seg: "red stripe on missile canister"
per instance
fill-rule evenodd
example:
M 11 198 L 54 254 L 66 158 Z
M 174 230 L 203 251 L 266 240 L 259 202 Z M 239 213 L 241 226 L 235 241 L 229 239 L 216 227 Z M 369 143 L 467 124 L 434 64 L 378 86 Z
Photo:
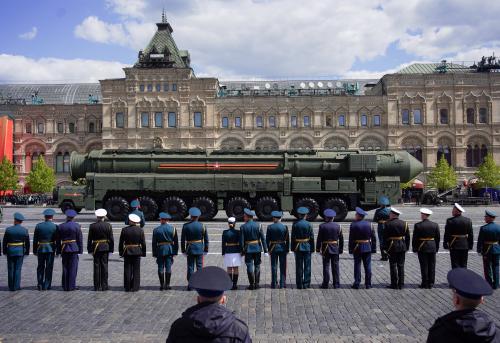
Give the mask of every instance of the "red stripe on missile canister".
M 161 163 L 157 169 L 166 169 L 189 170 L 246 170 L 244 169 L 253 170 L 270 170 L 277 169 L 280 163 L 220 163 L 217 162 L 213 163 Z

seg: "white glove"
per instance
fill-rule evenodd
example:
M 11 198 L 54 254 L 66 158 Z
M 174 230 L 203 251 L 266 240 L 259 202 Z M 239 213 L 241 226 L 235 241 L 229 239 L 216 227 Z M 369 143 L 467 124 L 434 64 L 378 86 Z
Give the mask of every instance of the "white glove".
M 264 256 L 268 256 L 270 255 L 266 252 L 265 254 L 264 252 Z

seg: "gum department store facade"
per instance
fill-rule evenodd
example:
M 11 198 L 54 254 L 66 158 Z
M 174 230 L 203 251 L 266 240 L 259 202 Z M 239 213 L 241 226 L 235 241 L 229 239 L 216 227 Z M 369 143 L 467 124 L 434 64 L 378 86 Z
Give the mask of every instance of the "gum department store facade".
M 373 82 L 369 80 L 223 82 L 213 78 L 197 78 L 190 67 L 190 53 L 178 49 L 172 37 L 171 25 L 163 20 L 148 46 L 141 52 L 134 67 L 124 69 L 125 78 L 104 80 L 97 84 L 37 85 L 0 85 L 0 115 L 9 114 L 14 118 L 14 162 L 21 175 L 28 173 L 34 160 L 41 155 L 57 170 L 59 183 L 68 181 L 69 156 L 72 151 L 87 152 L 93 149 L 263 149 L 326 149 L 407 150 L 423 162 L 426 168 L 433 167 L 442 153 L 453 164 L 462 177 L 469 177 L 486 153 L 493 152 L 496 161 L 500 161 L 500 73 L 480 71 L 456 64 L 415 64 Z

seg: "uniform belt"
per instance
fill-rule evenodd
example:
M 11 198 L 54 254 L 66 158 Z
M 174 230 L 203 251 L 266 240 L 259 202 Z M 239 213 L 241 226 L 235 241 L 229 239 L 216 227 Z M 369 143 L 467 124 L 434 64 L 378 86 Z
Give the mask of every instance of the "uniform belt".
M 93 243 L 95 244 L 94 249 L 93 255 L 94 253 L 94 256 L 100 243 L 108 243 L 108 240 L 106 239 L 104 240 L 94 240 Z
M 328 244 L 338 244 L 338 241 L 336 240 L 328 240 L 330 241 L 326 241 L 322 242 L 323 245 Z
M 237 243 L 225 243 L 225 246 L 238 246 L 241 244 Z
M 60 243 L 64 244 L 76 242 L 76 240 L 64 240 Z
M 295 242 L 300 243 L 305 243 L 309 242 L 310 239 L 308 238 L 304 238 L 306 239 L 295 239 Z
M 259 240 L 251 240 L 249 241 L 245 241 L 245 243 L 246 245 L 251 244 L 258 244 L 259 242 Z
M 428 237 L 424 238 L 419 238 L 419 242 L 420 240 L 421 242 L 417 250 L 418 252 L 422 248 L 426 241 L 434 241 L 434 238 Z
M 379 220 L 378 223 L 381 224 L 385 224 L 386 222 L 386 220 Z
M 404 236 L 395 236 L 393 237 L 389 237 L 388 239 L 393 241 L 396 240 L 403 240 Z
M 338 240 L 329 240 L 327 241 L 323 241 L 322 244 L 322 251 L 321 251 L 323 255 L 325 254 L 328 247 L 328 244 L 338 244 Z
M 22 242 L 15 242 L 11 243 L 7 243 L 8 248 L 9 247 L 14 246 L 24 246 L 24 243 Z
M 162 242 L 158 242 L 157 245 L 159 246 L 166 245 L 170 245 L 173 243 L 170 241 L 166 241 Z
M 484 244 L 493 245 L 498 243 L 498 241 L 484 241 Z
M 277 244 L 283 244 L 287 242 L 284 241 L 270 241 L 270 244 L 271 246 L 269 250 L 269 253 L 272 253 L 274 249 Z
M 487 245 L 488 245 L 488 247 L 485 253 L 486 256 L 489 252 L 492 246 L 498 243 L 498 241 L 484 241 L 484 244 Z
M 285 241 L 270 241 L 270 244 L 281 244 L 285 243 Z
M 368 243 L 372 242 L 369 240 L 355 240 L 354 242 L 356 243 L 355 248 L 354 246 L 353 252 L 355 252 L 359 246 L 359 244 Z
M 452 239 L 453 238 L 450 244 L 450 248 L 452 247 L 457 238 L 468 238 L 468 234 L 464 235 L 451 235 Z
M 200 243 L 202 243 L 202 240 L 191 240 L 186 242 L 189 244 Z
M 139 244 L 128 244 L 123 246 L 126 248 L 131 247 L 140 247 L 143 245 Z
M 41 245 L 50 245 L 54 244 L 54 242 L 48 241 L 41 241 L 43 242 L 38 242 L 38 244 L 37 253 L 39 250 Z

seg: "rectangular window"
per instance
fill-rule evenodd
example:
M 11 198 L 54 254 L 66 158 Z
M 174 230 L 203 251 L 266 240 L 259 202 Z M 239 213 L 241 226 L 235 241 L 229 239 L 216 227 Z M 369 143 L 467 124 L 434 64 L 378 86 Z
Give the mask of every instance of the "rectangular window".
M 163 112 L 155 112 L 155 127 L 158 128 L 162 128 L 163 126 Z
M 401 113 L 402 123 L 404 125 L 409 125 L 410 121 L 409 116 L 409 110 L 407 109 L 403 109 Z
M 39 134 L 43 134 L 44 132 L 44 124 L 41 122 L 37 124 L 37 133 Z
M 229 126 L 229 118 L 227 117 L 223 117 L 222 120 L 222 128 L 228 128 Z
M 310 118 L 309 116 L 305 116 L 304 115 L 303 120 L 304 127 L 310 127 L 311 123 L 310 122 Z
M 176 127 L 176 118 L 177 120 L 176 113 L 174 112 L 169 112 L 168 115 L 168 127 L 172 128 Z
M 256 127 L 261 128 L 263 127 L 263 120 L 262 116 L 257 116 L 256 119 Z
M 156 91 L 159 92 L 161 91 L 161 84 L 156 84 Z
M 147 90 L 148 92 L 152 92 L 153 90 L 153 85 L 152 84 L 148 84 L 147 86 Z
M 64 133 L 64 127 L 62 122 L 58 122 L 57 125 L 57 132 L 60 134 Z
M 89 133 L 94 133 L 95 131 L 95 124 L 94 122 L 90 122 L 88 126 L 88 129 Z
M 241 123 L 241 117 L 235 117 L 235 127 L 241 128 L 242 124 Z
M 194 127 L 202 127 L 202 113 L 200 112 L 194 112 L 194 118 L 193 116 L 194 122 Z
M 290 124 L 292 128 L 296 128 L 297 126 L 297 116 L 291 116 L 291 122 Z
M 63 155 L 61 153 L 57 153 L 59 154 L 56 157 L 56 172 L 58 173 L 62 173 L 64 171 L 63 162 Z
M 116 128 L 124 128 L 124 113 L 122 112 L 117 112 L 116 115 L 115 120 Z M 71 122 L 70 124 L 70 129 L 71 127 Z
M 345 127 L 345 114 L 344 116 L 343 114 L 339 116 L 338 121 L 338 125 L 341 127 Z
M 366 114 L 362 114 L 361 117 L 361 126 L 363 127 L 367 127 L 368 125 L 367 119 L 367 115 Z
M 164 93 L 165 92 L 167 92 L 169 87 L 168 88 L 168 83 L 164 83 L 163 86 Z
M 76 129 L 75 131 L 75 123 L 71 122 L 70 124 L 69 122 L 68 129 L 70 130 L 67 130 L 71 133 L 75 133 Z
M 422 124 L 422 119 L 421 110 L 419 109 L 414 109 L 413 112 L 413 120 L 414 124 Z
M 270 116 L 269 119 L 269 127 L 274 128 L 276 127 L 276 123 L 275 116 Z
M 141 115 L 141 127 L 149 127 L 149 112 L 142 112 Z
M 173 83 L 172 86 L 172 91 L 177 91 L 177 84 Z
M 327 116 L 325 120 L 325 126 L 328 127 L 332 127 L 332 118 L 329 116 Z
M 439 122 L 442 124 L 448 124 L 448 109 L 440 109 L 439 114 L 440 117 Z
M 374 115 L 373 118 L 373 126 L 379 127 L 380 125 L 381 127 L 381 116 L 379 115 Z
M 480 108 L 479 111 L 479 123 L 488 123 L 488 112 L 486 108 Z
M 145 87 L 144 84 L 140 84 L 142 85 L 139 85 L 139 88 L 140 92 L 144 92 L 145 91 Z

